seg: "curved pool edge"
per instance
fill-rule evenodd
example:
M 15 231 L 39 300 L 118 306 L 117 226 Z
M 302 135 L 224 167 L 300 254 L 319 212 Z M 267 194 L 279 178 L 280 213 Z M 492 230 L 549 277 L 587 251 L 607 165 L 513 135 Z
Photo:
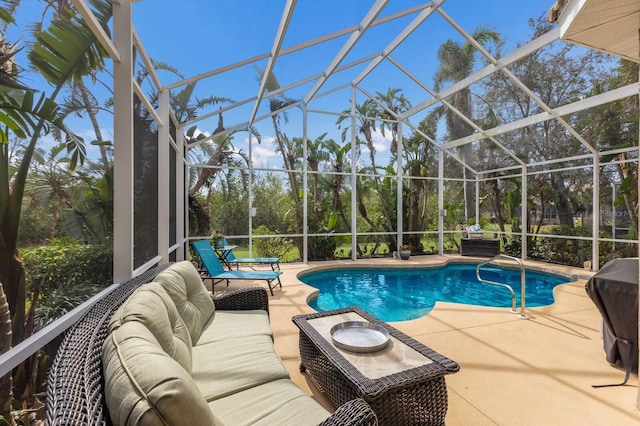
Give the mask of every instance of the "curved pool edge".
M 320 290 L 301 281 L 300 277 L 313 273 L 341 269 L 416 269 L 444 267 L 450 264 L 476 264 L 487 261 L 489 258 L 467 256 L 463 257 L 454 255 L 440 256 L 429 255 L 421 256 L 413 256 L 408 260 L 385 258 L 328 261 L 324 262 L 312 262 L 305 264 L 305 269 L 297 272 L 295 278 L 298 284 L 304 286 L 309 292 L 305 299 L 306 307 L 313 312 L 317 312 L 309 303 L 319 296 Z M 569 282 L 558 284 L 553 290 L 554 302 L 548 305 L 532 307 L 526 309 L 543 313 L 547 311 L 552 312 L 559 303 L 559 299 L 565 296 L 566 291 L 565 287 L 572 289 L 579 288 L 582 292 L 585 284 L 578 282 L 590 278 L 595 272 L 564 265 L 551 264 L 529 260 L 525 260 L 523 264 L 527 270 L 555 275 L 566 278 Z M 438 307 L 442 308 L 448 305 L 465 305 L 442 301 L 437 301 L 431 311 L 422 317 L 399 321 L 390 321 L 390 323 L 400 324 L 419 320 L 432 314 Z M 499 307 L 469 305 L 487 312 L 513 313 L 509 310 Z M 501 264 L 504 268 L 517 269 L 517 265 Z
M 302 283 L 299 278 L 306 275 L 317 272 L 348 268 L 359 269 L 364 267 L 374 269 L 397 269 L 420 268 L 434 268 L 447 266 L 449 264 L 475 264 L 485 262 L 489 258 L 473 257 L 463 257 L 459 256 L 455 257 L 444 257 L 429 255 L 417 255 L 406 261 L 389 258 L 363 259 L 342 261 L 329 261 L 325 264 L 317 263 L 309 263 L 309 268 L 297 273 L 296 278 Z M 527 270 L 557 275 L 567 279 L 572 282 L 581 279 L 587 279 L 594 274 L 594 272 L 563 265 L 550 264 L 528 260 L 522 262 Z M 518 269 L 515 265 L 507 263 L 501 263 L 500 266 L 511 269 Z

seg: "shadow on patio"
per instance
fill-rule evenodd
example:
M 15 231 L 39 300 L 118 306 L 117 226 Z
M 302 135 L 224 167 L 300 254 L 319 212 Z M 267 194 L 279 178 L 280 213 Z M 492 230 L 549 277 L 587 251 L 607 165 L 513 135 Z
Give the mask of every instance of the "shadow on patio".
M 640 422 L 640 413 L 635 409 L 638 378 L 634 374 L 626 386 L 593 389 L 592 384 L 620 383 L 625 371 L 610 366 L 605 359 L 599 328 L 600 315 L 584 290 L 584 277 L 575 282 L 557 287 L 555 291 L 556 302 L 550 306 L 526 309 L 530 320 L 520 319 L 503 308 L 491 308 L 439 302 L 430 314 L 417 320 L 391 323 L 397 328 L 460 364 L 460 372 L 446 376 L 449 399 L 447 424 L 452 425 L 606 425 L 631 425 Z M 299 372 L 298 330 L 291 320 L 292 315 L 314 312 L 305 301 L 315 290 L 296 279 L 298 273 L 319 264 L 283 264 L 283 290 L 278 289 L 270 299 L 271 323 L 274 331 L 276 348 L 295 382 L 330 409 L 330 404 L 305 376 Z M 414 256 L 404 265 L 433 264 L 454 257 Z M 541 268 L 577 275 L 585 271 L 538 263 Z M 376 263 L 396 263 L 402 261 L 390 259 L 375 259 Z M 231 288 L 245 286 L 242 282 L 231 283 Z M 372 261 L 362 260 L 357 263 L 361 266 Z M 335 264 L 354 264 L 348 261 L 330 263 Z M 222 286 L 217 286 L 216 292 L 227 290 Z

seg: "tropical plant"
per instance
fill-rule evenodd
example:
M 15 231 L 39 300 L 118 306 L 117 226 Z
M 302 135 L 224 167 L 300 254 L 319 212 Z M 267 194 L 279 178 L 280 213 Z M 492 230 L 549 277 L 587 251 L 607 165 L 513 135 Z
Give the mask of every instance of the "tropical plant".
M 90 297 L 113 282 L 112 275 L 112 244 L 109 239 L 99 244 L 87 244 L 69 237 L 53 239 L 48 245 L 23 250 L 23 259 L 25 267 L 25 279 L 31 285 L 28 289 L 30 293 L 35 293 L 34 285 L 42 279 L 41 292 L 36 309 L 36 316 L 44 320 L 45 324 L 53 320 L 63 313 L 76 306 Z M 70 301 L 77 302 L 73 306 Z
M 448 38 L 440 47 L 437 54 L 439 62 L 434 78 L 434 88 L 440 92 L 445 82 L 456 83 L 470 75 L 474 69 L 478 51 L 474 45 L 468 41 L 462 43 Z M 449 103 L 456 111 L 450 108 L 438 108 L 432 114 L 444 115 L 449 139 L 456 140 L 469 135 L 473 133 L 473 128 L 464 120 L 473 118 L 473 113 L 470 89 L 467 87 L 456 92 L 448 99 Z M 459 156 L 464 165 L 465 189 L 465 210 L 467 219 L 474 216 L 474 177 L 472 169 L 473 165 L 473 150 L 471 144 L 465 144 L 459 147 Z M 497 32 L 489 28 L 481 26 L 472 33 L 472 37 L 481 45 L 485 45 L 490 42 L 498 43 L 500 38 Z
M 0 131 L 0 280 L 3 284 L 12 323 L 12 344 L 23 340 L 26 315 L 25 308 L 25 286 L 24 269 L 17 245 L 17 238 L 25 184 L 32 159 L 38 142 L 43 135 L 53 129 L 62 131 L 52 133 L 62 140 L 63 134 L 70 156 L 69 168 L 73 169 L 83 161 L 85 153 L 83 141 L 68 130 L 62 121 L 59 109 L 54 101 L 67 82 L 77 79 L 103 66 L 106 53 L 80 16 L 71 14 L 72 8 L 66 8 L 69 16 L 53 18 L 47 31 L 38 33 L 28 57 L 32 67 L 54 86 L 50 96 L 43 94 L 36 99 L 33 91 L 12 84 L 18 82 L 17 69 L 12 63 L 13 54 L 2 55 L 1 81 L 10 82 L 0 87 L 0 120 L 4 126 Z M 25 147 L 21 161 L 14 173 L 10 173 L 10 156 L 8 142 L 10 134 L 20 138 L 30 138 Z M 95 15 L 105 32 L 110 33 L 107 23 L 111 15 L 111 2 L 91 0 Z M 9 23 L 12 15 L 1 7 L 0 17 Z M 10 45 L 2 39 L 4 52 Z M 0 413 L 6 420 L 8 413 Z M 1 406 L 6 406 L 3 400 Z
M 380 120 L 380 131 L 384 137 L 387 129 L 391 132 L 391 137 L 390 150 L 393 155 L 397 154 L 398 138 L 399 114 L 411 108 L 411 103 L 404 95 L 401 89 L 397 88 L 388 88 L 386 93 L 376 92 L 376 99 L 378 102 L 377 115 Z
M 640 110 L 638 95 L 602 105 L 581 113 L 576 128 L 593 146 L 603 150 L 612 150 L 636 146 L 638 139 L 638 118 Z M 632 156 L 629 152 L 623 151 L 616 154 L 611 154 L 601 157 L 601 163 L 612 173 L 602 173 L 602 176 L 616 183 L 620 183 L 619 195 L 615 201 L 616 205 L 624 207 L 629 215 L 629 226 L 637 232 L 638 216 L 637 210 L 638 202 L 638 169 L 636 161 L 630 161 Z M 624 85 L 636 83 L 638 76 L 638 64 L 628 61 L 620 60 L 617 66 L 609 77 L 595 82 L 588 96 L 595 96 Z M 600 186 L 609 186 L 610 182 L 603 182 Z
M 288 97 L 282 91 L 277 94 L 269 96 L 269 108 L 275 135 L 276 151 L 282 155 L 283 163 L 283 167 L 287 174 L 291 198 L 295 205 L 293 227 L 295 233 L 302 233 L 303 217 L 303 204 L 300 196 L 301 192 L 301 186 L 299 174 L 294 171 L 301 168 L 296 168 L 296 164 L 302 156 L 302 146 L 289 139 L 286 134 L 282 131 L 282 125 L 288 123 L 288 109 L 298 101 Z M 264 71 L 256 68 L 258 75 L 257 80 L 260 85 L 264 79 L 264 94 L 268 95 L 272 92 L 277 91 L 280 87 L 279 83 L 275 74 L 269 73 L 265 78 Z M 303 246 L 299 245 L 298 249 L 302 253 Z
M 369 152 L 370 169 L 371 179 L 362 180 L 360 184 L 371 184 L 378 198 L 378 207 L 381 211 L 380 216 L 382 220 L 381 227 L 391 234 L 389 245 L 393 248 L 397 246 L 395 232 L 397 220 L 396 209 L 397 201 L 396 190 L 390 177 L 395 175 L 395 170 L 391 167 L 397 154 L 398 136 L 398 116 L 412 106 L 399 88 L 388 88 L 386 93 L 376 92 L 375 99 L 369 99 L 355 106 L 357 133 L 364 137 L 364 144 Z M 388 165 L 382 167 L 377 164 L 376 153 L 373 136 L 377 128 L 384 137 L 388 130 L 391 134 L 390 149 L 392 156 Z M 348 131 L 351 127 L 348 123 L 344 125 L 345 120 L 351 120 L 351 109 L 346 109 L 341 114 L 336 122 L 337 127 L 342 129 L 342 138 L 343 142 L 347 139 Z M 358 201 L 359 212 L 366 222 L 371 224 L 365 203 Z M 379 244 L 376 237 L 375 246 Z
M 257 174 L 256 178 L 253 183 L 253 190 L 254 200 L 253 205 L 257 206 L 256 216 L 253 218 L 252 225 L 254 229 L 262 225 L 267 226 L 271 229 L 278 229 L 284 231 L 289 231 L 291 223 L 290 216 L 294 208 L 294 204 L 288 192 L 285 188 L 286 182 L 284 175 L 280 173 L 271 172 L 264 174 Z
M 436 156 L 435 148 L 431 142 L 421 134 L 427 135 L 431 140 L 435 139 L 435 128 L 428 120 L 424 120 L 418 125 L 421 133 L 413 132 L 409 137 L 404 139 L 402 152 L 403 158 L 404 175 L 409 177 L 403 181 L 403 222 L 404 230 L 409 232 L 422 231 L 426 230 L 431 209 L 428 208 L 429 196 L 432 192 L 432 180 L 427 179 L 431 167 L 434 163 Z M 422 234 L 410 233 L 405 241 L 410 244 L 418 251 L 422 251 Z
M 370 169 L 372 176 L 371 182 L 380 198 L 380 206 L 385 230 L 392 231 L 396 228 L 393 219 L 392 208 L 382 196 L 383 191 L 382 184 L 376 160 L 376 149 L 374 144 L 373 135 L 376 129 L 376 122 L 380 112 L 375 101 L 371 99 L 367 99 L 361 104 L 356 105 L 355 110 L 357 120 L 356 131 L 364 137 L 364 143 L 369 151 Z M 336 123 L 339 129 L 343 126 L 342 136 L 343 143 L 347 139 L 347 135 L 351 125 L 342 126 L 342 123 L 347 119 L 351 120 L 351 109 L 343 110 Z
M 286 254 L 293 248 L 293 244 L 290 239 L 282 237 L 270 237 L 268 238 L 255 238 L 252 240 L 252 244 L 258 256 L 265 257 L 270 257 L 285 258 Z M 264 226 L 258 226 L 253 232 L 254 235 L 269 235 L 278 234 L 277 229 L 275 232 Z
M 0 281 L 0 354 L 7 352 L 12 347 L 11 340 L 11 332 L 12 324 L 11 315 L 5 293 L 3 283 Z M 0 421 L 8 423 L 12 412 L 12 375 L 7 373 L 6 377 L 0 378 Z
M 346 210 L 343 201 L 345 189 L 344 181 L 345 179 L 345 173 L 349 172 L 350 164 L 351 144 L 340 145 L 332 139 L 321 142 L 324 148 L 326 156 L 326 162 L 328 170 L 331 174 L 326 175 L 327 196 L 325 198 L 332 203 L 328 206 L 331 214 L 335 213 L 343 230 L 349 232 L 351 229 L 351 224 L 348 218 L 350 216 Z M 313 205 L 319 205 L 318 201 Z
M 191 175 L 191 183 L 188 194 L 193 195 L 205 187 L 209 188 L 217 178 L 227 182 L 227 187 L 231 181 L 230 176 L 236 170 L 241 170 L 240 173 L 244 187 L 248 187 L 248 174 L 245 167 L 249 164 L 249 157 L 241 150 L 236 150 L 233 144 L 233 135 L 215 136 L 214 132 L 214 137 L 209 141 L 198 145 L 200 153 L 196 153 L 195 148 L 190 149 L 190 154 L 196 159 L 205 164 L 205 166 L 198 169 L 196 174 Z M 198 133 L 198 129 L 194 126 L 186 131 L 186 139 L 187 143 L 192 144 L 196 143 L 200 140 L 205 138 L 204 134 Z M 260 140 L 260 134 L 254 131 L 254 135 Z M 224 168 L 226 168 L 226 176 Z

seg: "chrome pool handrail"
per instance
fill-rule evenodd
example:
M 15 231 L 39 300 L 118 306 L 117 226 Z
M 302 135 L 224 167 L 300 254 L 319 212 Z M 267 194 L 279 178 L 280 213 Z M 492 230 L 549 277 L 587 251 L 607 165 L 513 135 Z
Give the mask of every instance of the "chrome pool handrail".
M 525 273 L 525 269 L 522 260 L 518 258 L 502 254 L 499 254 L 484 262 L 480 263 L 476 267 L 476 276 L 478 280 L 483 283 L 504 287 L 510 291 L 512 299 L 512 312 L 517 314 L 516 303 L 516 296 L 514 291 L 509 285 L 481 278 L 480 273 L 481 267 L 491 264 L 500 259 L 505 259 L 514 261 L 519 264 L 521 281 L 521 293 L 520 314 L 517 316 L 522 319 L 528 319 L 525 313 L 525 288 L 526 284 Z

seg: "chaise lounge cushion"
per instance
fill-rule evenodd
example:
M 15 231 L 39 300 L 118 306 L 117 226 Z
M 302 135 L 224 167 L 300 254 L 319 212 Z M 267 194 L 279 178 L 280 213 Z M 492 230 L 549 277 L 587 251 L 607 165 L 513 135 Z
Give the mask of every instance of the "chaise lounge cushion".
M 290 378 L 286 368 L 277 354 L 270 337 L 265 335 L 257 335 L 226 340 L 193 347 L 193 367 L 192 376 L 205 399 L 211 401 L 253 387 L 275 380 Z
M 191 338 L 171 299 L 157 283 L 150 283 L 142 286 L 121 306 L 113 317 L 109 326 L 110 332 L 104 343 L 102 358 L 106 400 L 110 415 L 115 424 L 126 425 L 187 424 L 215 424 L 219 422 L 212 413 L 190 374 L 191 370 Z
M 188 261 L 182 261 L 174 264 L 169 268 L 162 272 L 156 277 L 155 281 L 161 284 L 174 303 L 178 311 L 188 328 L 193 343 L 197 342 L 205 325 L 211 318 L 215 309 L 212 299 L 202 282 L 200 275 L 194 266 Z

